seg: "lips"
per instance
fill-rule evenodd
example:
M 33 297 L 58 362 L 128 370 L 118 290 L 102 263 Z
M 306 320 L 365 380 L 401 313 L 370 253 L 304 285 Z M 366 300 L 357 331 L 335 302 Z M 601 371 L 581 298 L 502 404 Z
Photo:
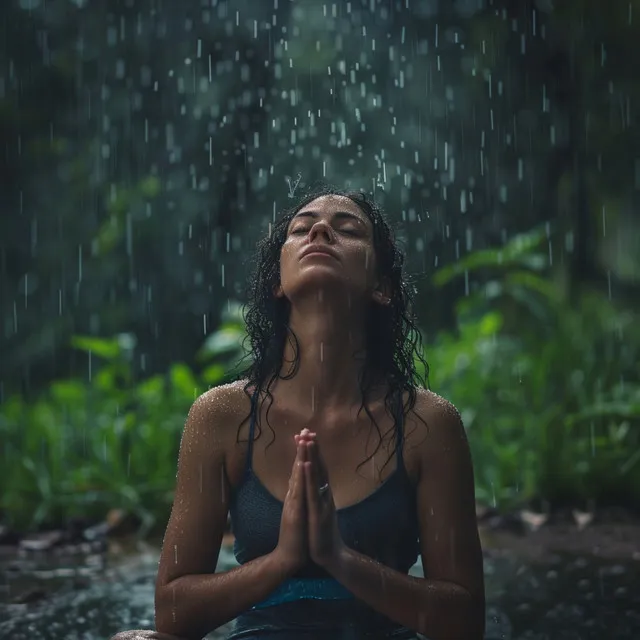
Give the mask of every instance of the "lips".
M 329 256 L 335 259 L 338 259 L 334 251 L 325 245 L 311 244 L 303 251 L 301 255 L 301 259 L 307 256 L 314 254 L 321 254 Z

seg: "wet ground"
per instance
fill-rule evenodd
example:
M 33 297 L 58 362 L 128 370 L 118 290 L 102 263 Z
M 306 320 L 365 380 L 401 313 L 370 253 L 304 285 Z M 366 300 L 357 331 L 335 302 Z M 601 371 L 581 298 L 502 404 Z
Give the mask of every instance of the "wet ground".
M 594 640 L 640 639 L 640 528 L 603 527 L 585 532 L 549 529 L 524 536 L 505 533 L 492 534 L 485 538 L 488 609 L 487 639 L 494 640 Z M 15 550 L 6 550 L 0 560 L 0 639 L 5 640 L 104 640 L 123 628 L 150 628 L 153 623 L 153 584 L 157 563 L 157 548 L 141 543 L 132 549 L 121 549 L 118 543 L 111 543 L 109 553 L 95 553 L 86 548 L 78 554 L 29 551 L 16 558 Z M 231 566 L 235 561 L 228 546 L 221 552 L 220 569 Z M 211 637 L 225 637 L 223 630 Z

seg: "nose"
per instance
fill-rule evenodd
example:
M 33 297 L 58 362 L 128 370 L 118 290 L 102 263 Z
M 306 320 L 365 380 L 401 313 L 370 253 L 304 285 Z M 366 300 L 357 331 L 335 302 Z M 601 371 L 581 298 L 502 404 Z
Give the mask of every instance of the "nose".
M 333 243 L 335 236 L 332 227 L 323 219 L 319 219 L 314 223 L 309 232 L 309 242 L 314 242 L 319 235 L 326 243 Z

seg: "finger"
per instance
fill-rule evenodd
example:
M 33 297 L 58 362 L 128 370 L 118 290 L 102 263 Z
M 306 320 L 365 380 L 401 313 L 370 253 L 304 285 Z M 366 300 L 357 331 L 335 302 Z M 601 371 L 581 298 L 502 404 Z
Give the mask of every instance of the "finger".
M 304 491 L 304 463 L 300 461 L 296 461 L 291 476 L 290 495 L 292 499 L 299 499 Z
M 305 448 L 299 444 L 296 450 L 296 454 L 290 478 L 291 478 L 290 490 L 293 497 L 297 497 L 302 493 L 304 484 L 304 471 L 303 466 L 307 458 L 307 454 Z
M 300 462 L 302 463 L 306 462 L 309 458 L 307 449 L 303 441 L 300 441 L 297 446 L 300 458 Z
M 302 442 L 307 442 L 313 440 L 315 440 L 316 436 L 315 432 L 310 432 L 303 430 L 304 432 L 299 433 L 294 435 L 294 440 L 297 445 Z
M 306 444 L 307 454 L 307 460 L 305 463 L 306 489 L 307 498 L 310 505 L 319 505 L 320 500 L 319 493 L 319 489 L 326 481 L 321 475 L 317 460 L 317 454 L 318 448 L 316 442 L 311 442 Z
M 302 445 L 302 441 L 297 437 L 299 436 L 294 436 L 294 440 L 296 445 L 296 455 L 294 461 L 294 468 L 296 463 L 302 461 L 306 458 L 306 452 Z
M 318 487 L 324 485 L 328 480 L 328 476 L 321 453 L 320 448 L 317 442 L 310 442 L 306 444 L 307 452 L 307 459 L 312 462 L 318 483 Z
M 314 478 L 313 463 L 309 461 L 304 462 L 305 480 L 305 491 L 307 506 L 309 510 L 309 514 L 313 516 L 317 514 L 319 510 L 319 504 L 318 485 Z

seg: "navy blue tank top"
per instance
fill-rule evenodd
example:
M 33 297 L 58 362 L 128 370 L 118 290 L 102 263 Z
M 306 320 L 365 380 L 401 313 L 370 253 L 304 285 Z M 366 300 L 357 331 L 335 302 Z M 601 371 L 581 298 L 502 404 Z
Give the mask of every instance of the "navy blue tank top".
M 287 633 L 302 634 L 327 633 L 327 621 L 339 628 L 343 638 L 345 629 L 354 626 L 353 637 L 414 638 L 413 633 L 397 625 L 354 598 L 319 566 L 311 563 L 269 598 L 238 618 L 236 631 L 229 638 L 252 638 L 252 631 L 282 632 L 276 636 L 283 639 Z M 338 525 L 343 540 L 348 547 L 406 574 L 419 557 L 419 532 L 416 508 L 416 490 L 405 468 L 403 457 L 404 414 L 401 400 L 396 403 L 396 468 L 380 486 L 361 501 L 337 510 Z M 258 404 L 255 393 L 252 400 L 247 457 L 243 478 L 230 497 L 230 513 L 236 560 L 242 564 L 274 551 L 278 541 L 283 502 L 271 494 L 254 472 L 252 466 L 253 445 Z M 372 631 L 371 637 L 363 625 Z

